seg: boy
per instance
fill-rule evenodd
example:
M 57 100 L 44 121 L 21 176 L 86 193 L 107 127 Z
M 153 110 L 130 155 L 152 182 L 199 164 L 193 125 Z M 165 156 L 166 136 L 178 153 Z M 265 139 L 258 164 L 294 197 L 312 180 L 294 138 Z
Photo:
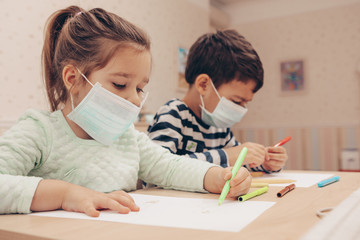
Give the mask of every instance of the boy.
M 242 148 L 246 146 L 249 150 L 244 162 L 252 171 L 262 171 L 267 173 L 280 171 L 287 159 L 286 149 L 282 147 L 267 147 L 254 143 L 239 144 L 230 129 L 235 123 L 239 122 L 247 111 L 246 104 L 252 100 L 254 95 L 263 86 L 263 67 L 258 55 L 249 42 L 242 36 L 234 30 L 226 30 L 202 35 L 190 48 L 185 73 L 186 80 L 190 87 L 182 100 L 172 99 L 159 109 L 148 129 L 148 134 L 151 139 L 174 153 L 218 164 L 224 167 L 233 166 Z

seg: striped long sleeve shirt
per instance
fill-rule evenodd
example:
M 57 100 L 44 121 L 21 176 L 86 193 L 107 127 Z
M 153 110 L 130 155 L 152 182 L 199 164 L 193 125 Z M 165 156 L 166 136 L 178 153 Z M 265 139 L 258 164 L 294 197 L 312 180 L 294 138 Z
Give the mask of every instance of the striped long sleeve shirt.
M 180 155 L 186 155 L 192 158 L 214 163 L 223 167 L 228 167 L 229 165 L 227 154 L 224 149 L 240 145 L 239 143 L 235 138 L 230 128 L 219 128 L 208 125 L 195 115 L 193 111 L 182 101 L 178 99 L 172 99 L 164 105 L 160 107 L 148 129 L 148 135 L 153 141 L 167 149 L 171 152 Z M 270 173 L 261 166 L 253 168 L 246 166 L 250 171 L 261 171 Z

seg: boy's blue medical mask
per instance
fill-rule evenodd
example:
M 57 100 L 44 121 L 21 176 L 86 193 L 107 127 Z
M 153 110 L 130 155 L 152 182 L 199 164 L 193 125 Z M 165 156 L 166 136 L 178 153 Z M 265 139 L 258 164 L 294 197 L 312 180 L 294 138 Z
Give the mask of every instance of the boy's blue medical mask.
M 74 110 L 74 107 L 72 95 L 69 96 L 71 97 L 72 111 L 66 116 L 71 120 L 81 127 L 84 131 L 97 141 L 105 145 L 110 145 L 124 133 L 136 119 L 146 99 L 147 93 L 143 98 L 140 107 L 139 107 L 102 87 L 100 83 L 93 85 L 79 69 L 77 69 L 80 73 L 92 87 L 92 88 Z
M 214 111 L 211 113 L 205 109 L 204 102 L 202 96 L 200 95 L 202 105 L 200 105 L 201 109 L 201 117 L 202 121 L 209 125 L 214 126 L 220 128 L 228 128 L 232 127 L 235 123 L 239 122 L 247 112 L 247 108 L 241 106 L 232 102 L 224 97 L 220 97 L 220 96 L 214 85 L 212 81 L 210 81 L 212 86 L 220 100 L 217 105 Z

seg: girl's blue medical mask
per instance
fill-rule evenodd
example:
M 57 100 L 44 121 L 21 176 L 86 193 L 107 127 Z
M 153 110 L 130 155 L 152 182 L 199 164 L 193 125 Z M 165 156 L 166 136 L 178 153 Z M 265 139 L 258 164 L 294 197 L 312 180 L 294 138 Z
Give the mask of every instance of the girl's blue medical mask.
M 214 126 L 220 128 L 228 128 L 232 127 L 235 123 L 239 122 L 247 112 L 247 108 L 241 106 L 232 102 L 224 97 L 220 97 L 220 96 L 214 85 L 212 81 L 210 81 L 212 86 L 220 100 L 217 105 L 214 111 L 211 113 L 205 109 L 204 102 L 202 96 L 200 95 L 202 105 L 200 105 L 201 109 L 201 117 L 202 121 L 209 125 Z
M 146 99 L 147 93 L 143 98 L 140 107 L 139 107 L 102 87 L 100 83 L 93 85 L 79 69 L 77 69 L 80 73 L 92 87 L 90 91 L 78 105 L 74 110 L 74 107 L 72 95 L 69 96 L 71 97 L 72 111 L 66 116 L 71 120 L 81 127 L 84 131 L 97 141 L 105 145 L 110 145 L 124 133 L 136 119 Z

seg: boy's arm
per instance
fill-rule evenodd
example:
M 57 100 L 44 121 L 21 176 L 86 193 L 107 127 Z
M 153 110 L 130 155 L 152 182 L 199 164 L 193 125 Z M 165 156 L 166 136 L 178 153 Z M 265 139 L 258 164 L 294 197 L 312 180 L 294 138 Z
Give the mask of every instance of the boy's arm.
M 229 166 L 228 159 L 227 155 L 223 149 L 216 149 L 200 152 L 196 152 L 185 154 L 179 154 L 183 146 L 183 134 L 182 132 L 187 121 L 186 119 L 182 119 L 179 112 L 175 109 L 170 107 L 171 106 L 163 105 L 159 110 L 155 116 L 153 121 L 150 125 L 148 129 L 148 134 L 149 138 L 159 145 L 167 149 L 172 153 L 212 163 L 225 167 Z M 235 138 L 231 141 L 235 140 Z
M 147 130 L 149 138 L 158 144 L 166 148 L 172 153 L 176 154 L 183 140 L 182 131 L 183 127 L 183 122 L 181 117 L 178 111 L 174 109 L 167 105 L 163 105 L 159 110 L 154 117 L 153 121 L 149 126 Z
M 166 122 L 157 122 L 149 127 L 148 134 L 151 140 L 152 140 L 159 145 L 167 149 L 174 154 L 178 154 L 179 149 L 182 144 L 183 138 L 182 134 L 178 132 L 181 131 L 181 126 L 174 126 L 173 124 Z M 225 167 L 229 166 L 228 161 L 227 155 L 223 149 L 216 149 L 212 150 L 202 152 L 191 153 L 183 155 L 184 156 L 212 163 Z

